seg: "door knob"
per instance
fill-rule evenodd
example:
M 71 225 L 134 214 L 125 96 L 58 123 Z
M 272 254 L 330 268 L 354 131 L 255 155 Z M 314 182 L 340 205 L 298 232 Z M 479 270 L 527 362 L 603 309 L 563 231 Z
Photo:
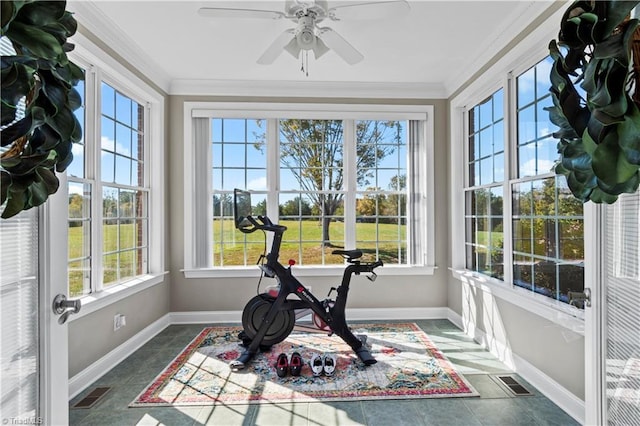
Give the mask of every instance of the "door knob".
M 63 294 L 59 294 L 55 296 L 53 301 L 52 308 L 55 314 L 61 315 L 58 320 L 59 324 L 63 324 L 68 320 L 69 315 L 74 314 L 79 312 L 81 308 L 81 299 L 70 300 Z

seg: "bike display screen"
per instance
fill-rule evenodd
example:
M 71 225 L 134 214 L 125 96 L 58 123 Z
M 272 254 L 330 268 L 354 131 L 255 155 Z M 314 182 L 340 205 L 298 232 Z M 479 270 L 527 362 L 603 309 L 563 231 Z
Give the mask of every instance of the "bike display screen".
M 251 215 L 252 206 L 251 203 L 251 196 L 250 192 L 238 189 L 234 189 L 234 216 L 235 224 L 236 228 L 240 229 L 250 227 L 252 226 L 251 222 L 246 218 Z

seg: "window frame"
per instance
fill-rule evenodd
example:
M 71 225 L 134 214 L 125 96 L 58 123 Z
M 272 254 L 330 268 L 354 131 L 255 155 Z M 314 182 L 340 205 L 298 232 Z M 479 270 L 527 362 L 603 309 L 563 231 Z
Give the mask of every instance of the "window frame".
M 211 193 L 211 179 L 202 173 L 208 173 L 207 167 L 193 166 L 196 155 L 194 122 L 193 118 L 256 118 L 265 119 L 290 118 L 302 119 L 385 120 L 417 120 L 424 123 L 421 136 L 425 143 L 423 149 L 428 171 L 423 180 L 428 193 L 434 194 L 433 150 L 434 146 L 434 105 L 408 105 L 293 103 L 210 102 L 184 102 L 184 248 L 184 267 L 182 271 L 186 278 L 245 277 L 254 277 L 256 268 L 252 266 L 204 267 L 196 266 L 198 261 L 204 262 L 210 253 L 207 238 L 198 238 L 199 235 L 209 235 L 198 230 L 197 223 L 202 223 L 204 211 L 208 206 L 197 207 L 195 182 L 204 180 L 208 186 L 208 193 Z M 419 209 L 424 212 L 425 231 L 423 236 L 424 242 L 422 265 L 388 265 L 382 274 L 432 275 L 435 269 L 434 208 L 434 197 L 423 197 Z M 343 265 L 301 265 L 296 267 L 298 276 L 340 276 L 343 271 Z M 269 179 L 277 179 L 278 168 L 267 168 Z M 347 194 L 352 194 L 355 198 L 355 188 L 346 188 Z M 276 128 L 272 126 L 266 131 L 277 132 Z M 278 208 L 270 205 L 268 209 Z
M 157 90 L 107 54 L 82 34 L 78 32 L 74 37 L 75 49 L 69 55 L 71 60 L 86 71 L 85 91 L 85 117 L 93 117 L 85 119 L 84 135 L 85 178 L 69 178 L 66 173 L 58 175 L 60 179 L 60 189 L 55 196 L 68 197 L 68 182 L 91 183 L 91 262 L 100 257 L 99 265 L 102 265 L 102 192 L 100 169 L 100 145 L 101 99 L 99 87 L 103 81 L 144 107 L 144 122 L 145 143 L 144 162 L 145 186 L 148 196 L 147 204 L 148 214 L 147 234 L 148 253 L 147 258 L 148 264 L 146 273 L 104 287 L 102 281 L 102 268 L 93 263 L 91 269 L 91 280 L 92 292 L 79 297 L 83 307 L 79 313 L 70 317 L 71 322 L 145 289 L 163 282 L 166 274 L 165 265 L 165 229 L 164 122 L 164 96 Z M 65 201 L 63 210 L 57 209 L 51 213 L 67 226 L 68 205 Z M 68 263 L 68 257 L 66 253 L 52 253 L 53 261 Z
M 547 41 L 556 37 L 555 20 L 551 17 L 537 27 L 525 38 L 512 46 L 471 83 L 454 94 L 450 103 L 450 132 L 451 138 L 450 153 L 451 227 L 451 269 L 453 277 L 465 284 L 475 287 L 528 311 L 548 319 L 580 334 L 584 334 L 584 311 L 567 304 L 513 285 L 512 242 L 512 186 L 524 180 L 554 176 L 554 172 L 521 179 L 517 178 L 517 142 L 516 89 L 516 78 L 548 56 Z M 501 88 L 504 90 L 504 106 L 505 158 L 506 164 L 503 185 L 504 202 L 503 207 L 504 245 L 504 281 L 466 269 L 465 242 L 465 194 L 469 177 L 466 165 L 468 157 L 468 114 L 465 112 Z M 585 264 L 587 260 L 586 248 L 592 239 L 588 234 L 587 216 L 591 217 L 593 205 L 584 204 L 584 224 Z

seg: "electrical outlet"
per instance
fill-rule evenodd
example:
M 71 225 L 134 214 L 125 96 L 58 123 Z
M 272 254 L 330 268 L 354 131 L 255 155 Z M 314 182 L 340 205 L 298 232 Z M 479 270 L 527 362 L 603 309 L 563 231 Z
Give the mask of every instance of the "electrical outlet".
M 126 325 L 126 316 L 122 314 L 116 314 L 114 317 L 114 331 L 116 331 Z

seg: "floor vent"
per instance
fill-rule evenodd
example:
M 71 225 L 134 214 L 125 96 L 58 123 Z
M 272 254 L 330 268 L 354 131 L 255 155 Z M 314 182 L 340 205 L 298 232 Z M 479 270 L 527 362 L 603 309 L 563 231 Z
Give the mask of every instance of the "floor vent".
M 73 408 L 86 409 L 93 407 L 111 388 L 109 387 L 97 387 L 94 389 L 82 399 L 73 406 Z
M 495 376 L 500 383 L 502 384 L 516 396 L 521 396 L 532 395 L 532 393 L 523 386 L 512 376 L 504 376 Z

